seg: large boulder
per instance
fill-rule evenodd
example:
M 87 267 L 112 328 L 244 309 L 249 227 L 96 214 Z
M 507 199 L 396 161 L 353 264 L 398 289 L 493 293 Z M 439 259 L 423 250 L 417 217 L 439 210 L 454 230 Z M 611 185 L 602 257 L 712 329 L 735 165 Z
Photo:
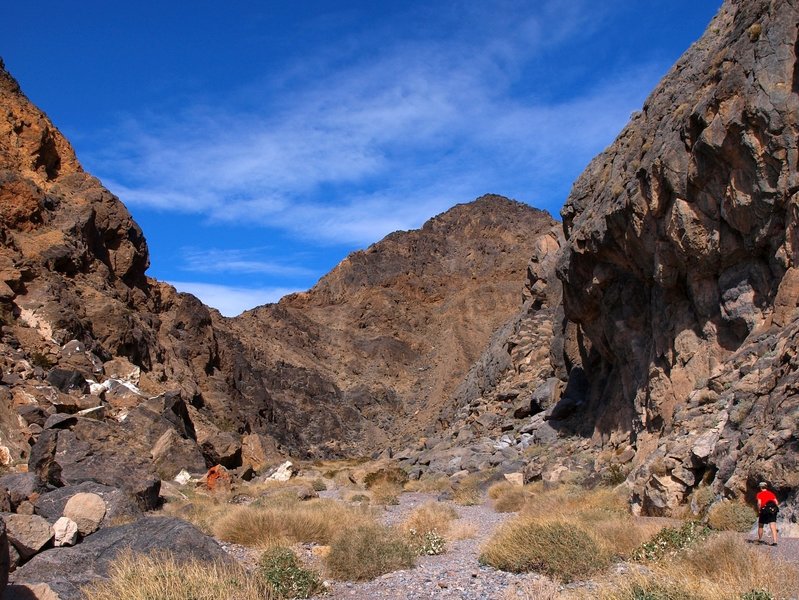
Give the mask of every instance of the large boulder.
M 14 510 L 24 501 L 34 500 L 41 494 L 47 491 L 47 487 L 35 473 L 15 473 L 0 477 L 0 488 L 7 490 L 10 505 L 9 509 Z
M 94 494 L 102 498 L 107 508 L 101 528 L 114 523 L 134 521 L 144 516 L 136 500 L 131 493 L 112 487 L 89 481 L 73 485 L 62 487 L 41 495 L 34 503 L 35 512 L 46 519 L 51 523 L 55 523 L 63 514 L 68 501 L 78 493 L 89 493 Z
M 81 536 L 86 536 L 95 532 L 100 526 L 106 514 L 106 505 L 103 499 L 99 495 L 92 493 L 78 493 L 68 500 L 64 508 L 64 516 L 75 522 Z
M 58 593 L 61 600 L 76 600 L 82 597 L 80 587 L 107 575 L 109 564 L 122 551 L 128 549 L 133 552 L 145 554 L 157 551 L 167 551 L 178 560 L 196 559 L 205 562 L 227 562 L 231 560 L 215 540 L 184 521 L 173 518 L 147 517 L 132 524 L 102 529 L 77 546 L 65 548 L 55 548 L 42 552 L 12 574 L 11 579 L 14 584 L 31 583 L 45 583 Z
M 53 529 L 47 521 L 38 515 L 24 515 L 7 513 L 3 515 L 6 525 L 9 542 L 14 546 L 23 560 L 29 558 L 34 555 L 47 545 L 53 538 Z
M 160 482 L 149 459 L 149 448 L 143 449 L 141 438 L 117 424 L 74 416 L 74 421 L 65 429 L 46 429 L 32 449 L 28 468 L 57 487 L 91 481 L 125 490 L 131 493 L 143 510 L 150 510 L 158 505 Z

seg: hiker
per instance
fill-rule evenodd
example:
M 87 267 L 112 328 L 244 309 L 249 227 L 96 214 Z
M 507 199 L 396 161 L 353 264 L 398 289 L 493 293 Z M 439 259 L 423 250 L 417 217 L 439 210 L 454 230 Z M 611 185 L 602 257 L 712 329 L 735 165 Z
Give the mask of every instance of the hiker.
M 778 511 L 778 504 L 776 496 L 773 492 L 769 490 L 766 482 L 760 482 L 759 485 L 760 490 L 756 497 L 757 501 L 758 516 L 758 543 L 762 543 L 763 529 L 765 524 L 769 524 L 772 532 L 772 546 L 777 546 L 778 538 L 776 523 Z

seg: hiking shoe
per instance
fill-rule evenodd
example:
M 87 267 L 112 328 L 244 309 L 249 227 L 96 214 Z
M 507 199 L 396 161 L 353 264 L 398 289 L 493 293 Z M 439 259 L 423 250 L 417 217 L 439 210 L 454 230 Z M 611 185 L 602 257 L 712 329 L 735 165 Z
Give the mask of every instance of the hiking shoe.
M 775 547 L 778 545 L 777 542 L 773 542 L 769 545 Z

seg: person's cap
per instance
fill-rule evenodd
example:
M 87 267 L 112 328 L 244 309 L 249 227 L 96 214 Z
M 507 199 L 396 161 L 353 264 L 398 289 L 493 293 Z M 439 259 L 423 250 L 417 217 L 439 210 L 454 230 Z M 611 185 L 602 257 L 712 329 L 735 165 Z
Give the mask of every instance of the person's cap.
M 765 488 L 767 487 L 767 483 L 765 482 L 760 482 L 759 485 L 760 488 Z

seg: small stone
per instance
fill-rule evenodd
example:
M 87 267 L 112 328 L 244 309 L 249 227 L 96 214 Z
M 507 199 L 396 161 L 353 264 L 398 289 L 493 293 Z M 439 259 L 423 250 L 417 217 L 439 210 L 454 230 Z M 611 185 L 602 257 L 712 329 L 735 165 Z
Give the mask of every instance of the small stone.
M 53 524 L 54 538 L 54 546 L 56 547 L 71 546 L 76 544 L 78 540 L 78 526 L 74 521 L 66 517 L 61 517 Z

